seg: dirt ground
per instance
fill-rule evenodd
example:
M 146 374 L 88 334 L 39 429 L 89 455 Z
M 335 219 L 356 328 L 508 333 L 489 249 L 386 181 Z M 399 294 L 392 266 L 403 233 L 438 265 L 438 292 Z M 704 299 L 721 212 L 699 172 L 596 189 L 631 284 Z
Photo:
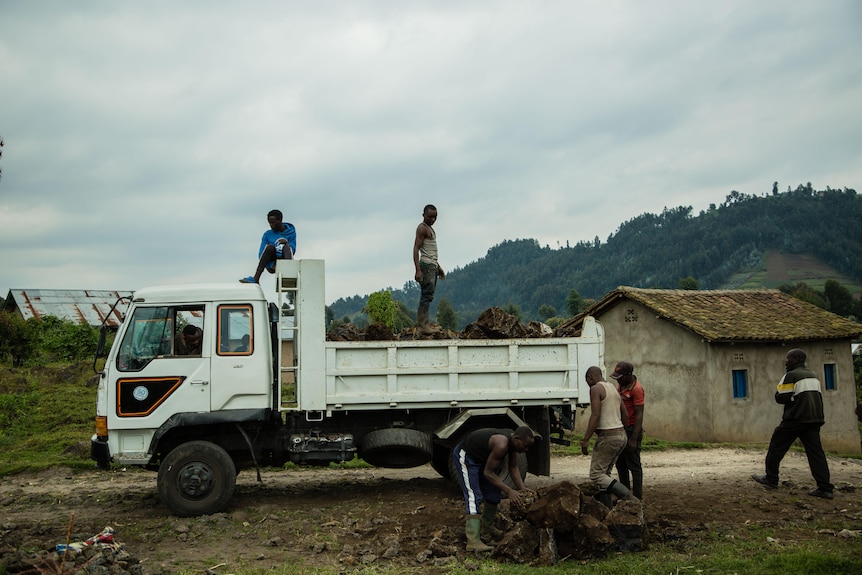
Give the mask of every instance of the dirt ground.
M 463 551 L 463 503 L 454 486 L 427 466 L 408 470 L 366 469 L 311 469 L 263 472 L 263 483 L 257 483 L 255 471 L 245 471 L 238 476 L 237 493 L 225 513 L 185 520 L 171 516 L 157 498 L 155 473 L 133 470 L 72 472 L 66 469 L 0 478 L 0 549 L 49 549 L 64 541 L 72 520 L 73 541 L 91 536 L 110 524 L 128 552 L 142 563 L 145 574 L 171 573 L 179 570 L 226 575 L 243 567 L 266 568 L 287 564 L 345 569 L 373 564 L 409 568 L 422 564 L 430 572 L 446 570 L 446 563 L 470 559 Z M 771 491 L 751 481 L 750 474 L 762 472 L 764 451 L 718 448 L 644 453 L 647 542 L 679 542 L 738 529 L 753 523 L 773 529 L 777 539 L 784 530 L 827 541 L 836 535 L 823 528 L 862 530 L 862 460 L 829 458 L 836 493 L 834 501 L 810 497 L 805 493 L 813 487 L 804 454 L 791 451 L 782 463 L 782 487 Z M 581 483 L 587 480 L 589 457 L 554 457 L 551 477 L 527 476 L 527 486 L 534 488 L 566 480 Z M 442 558 L 426 551 L 433 545 L 449 547 L 456 555 Z M 816 519 L 817 529 L 804 527 Z

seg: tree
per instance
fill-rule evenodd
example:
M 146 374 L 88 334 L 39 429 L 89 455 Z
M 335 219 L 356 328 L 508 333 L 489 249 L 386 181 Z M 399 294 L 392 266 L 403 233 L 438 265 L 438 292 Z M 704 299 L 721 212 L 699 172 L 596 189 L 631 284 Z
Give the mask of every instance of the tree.
M 829 305 L 829 311 L 838 315 L 846 317 L 853 315 L 855 306 L 855 301 L 849 290 L 838 282 L 830 279 L 825 282 L 824 289 L 824 295 Z
M 827 311 L 829 306 L 823 294 L 812 288 L 802 281 L 792 286 L 786 284 L 779 286 L 779 290 L 784 292 L 796 298 L 821 308 Z
M 583 300 L 577 290 L 571 289 L 567 297 L 566 304 L 567 311 L 569 312 L 570 316 L 574 316 L 578 314 L 582 309 Z
M 689 276 L 684 278 L 680 278 L 677 283 L 677 289 L 682 290 L 699 290 L 699 283 L 693 276 Z
M 544 322 L 548 319 L 557 315 L 557 310 L 552 306 L 545 304 L 538 307 L 538 318 Z
M 505 311 L 505 312 L 516 317 L 520 322 L 521 314 L 520 307 L 516 304 L 510 302 L 501 308 Z
M 372 323 L 378 323 L 387 326 L 394 334 L 395 329 L 396 307 L 389 290 L 384 290 L 370 294 L 364 310 Z
M 2 312 L 0 316 L 0 361 L 10 361 L 13 367 L 20 367 L 26 365 L 36 352 L 36 333 L 33 322 L 28 322 L 15 313 L 8 313 Z
M 395 326 L 394 333 L 400 333 L 405 328 L 410 327 L 414 324 L 415 320 L 411 315 L 410 311 L 404 303 L 400 301 L 395 301 Z
M 456 331 L 457 327 L 457 315 L 451 303 L 445 298 L 441 298 L 437 307 L 437 323 L 445 329 Z

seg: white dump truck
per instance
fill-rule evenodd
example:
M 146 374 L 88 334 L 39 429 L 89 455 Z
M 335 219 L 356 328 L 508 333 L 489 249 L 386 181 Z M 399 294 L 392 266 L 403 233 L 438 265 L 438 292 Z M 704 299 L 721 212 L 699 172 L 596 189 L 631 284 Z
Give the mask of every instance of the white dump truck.
M 95 433 L 91 442 L 91 456 L 104 470 L 114 464 L 139 466 L 157 471 L 158 493 L 171 512 L 180 516 L 209 514 L 223 509 L 231 499 L 239 470 L 267 466 L 282 466 L 287 463 L 321 465 L 361 458 L 374 466 L 404 468 L 430 464 L 442 477 L 451 477 L 451 450 L 465 433 L 481 427 L 512 428 L 527 424 L 540 436 L 519 465 L 522 473 L 550 474 L 550 443 L 566 443 L 562 433 L 573 428 L 576 404 L 590 395 L 582 374 L 590 365 L 603 365 L 603 331 L 601 325 L 587 317 L 580 337 L 490 340 L 326 341 L 323 260 L 278 260 L 275 276 L 277 302 L 269 302 L 257 284 L 209 284 L 145 288 L 134 292 L 99 376 Z M 96 358 L 104 354 L 104 331 Z

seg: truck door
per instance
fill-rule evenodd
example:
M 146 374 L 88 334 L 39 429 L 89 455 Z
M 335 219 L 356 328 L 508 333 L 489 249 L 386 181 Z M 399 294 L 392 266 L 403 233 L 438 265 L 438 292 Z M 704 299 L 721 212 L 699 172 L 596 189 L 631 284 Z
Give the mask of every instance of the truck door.
M 264 409 L 270 406 L 272 376 L 271 353 L 268 344 L 266 317 L 257 317 L 254 306 L 250 303 L 228 303 L 216 306 L 215 353 L 212 357 L 211 390 L 211 407 L 213 411 L 237 409 Z
M 116 377 L 112 383 L 116 394 L 116 417 L 123 420 L 125 428 L 156 428 L 171 415 L 178 413 L 210 411 L 210 363 L 212 338 L 205 322 L 205 305 L 179 307 L 173 306 L 136 307 L 123 336 L 116 358 L 116 369 L 110 372 Z

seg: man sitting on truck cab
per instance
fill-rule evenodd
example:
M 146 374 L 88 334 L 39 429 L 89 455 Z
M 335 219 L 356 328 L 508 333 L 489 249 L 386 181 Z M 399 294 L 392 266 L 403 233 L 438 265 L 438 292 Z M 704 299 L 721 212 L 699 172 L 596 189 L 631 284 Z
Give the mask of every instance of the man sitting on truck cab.
M 254 276 L 248 276 L 239 280 L 242 283 L 258 283 L 264 270 L 274 274 L 276 259 L 292 259 L 296 249 L 296 230 L 292 223 L 282 222 L 283 216 L 281 210 L 271 210 L 266 217 L 270 228 L 263 233 L 259 250 L 259 261 Z

